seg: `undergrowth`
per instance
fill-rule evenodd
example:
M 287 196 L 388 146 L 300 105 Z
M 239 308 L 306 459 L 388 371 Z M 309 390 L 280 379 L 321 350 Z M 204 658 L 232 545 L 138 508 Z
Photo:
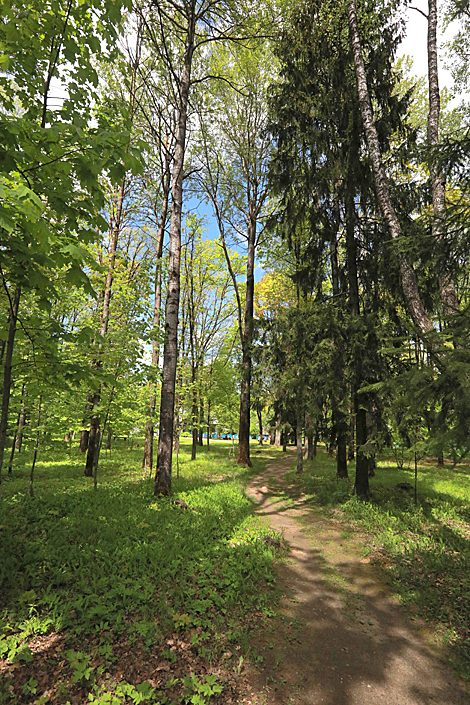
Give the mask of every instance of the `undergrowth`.
M 470 471 L 468 466 L 438 468 L 431 462 L 420 463 L 418 470 L 418 504 L 414 505 L 414 493 L 396 487 L 400 483 L 414 484 L 414 469 L 398 469 L 388 460 L 379 461 L 375 478 L 370 479 L 371 495 L 370 502 L 358 501 L 353 495 L 353 480 L 337 480 L 335 476 L 335 460 L 321 450 L 314 461 L 305 463 L 305 474 L 299 478 L 293 471 L 289 474 L 290 481 L 307 495 L 307 501 L 318 506 L 327 508 L 362 532 L 365 538 L 364 551 L 374 561 L 383 567 L 396 592 L 403 602 L 417 604 L 420 614 L 435 624 L 437 633 L 449 647 L 450 658 L 460 673 L 470 680 L 470 613 L 468 609 L 470 598 Z M 350 474 L 353 479 L 355 469 L 351 463 Z
M 141 451 L 125 449 L 123 442 L 119 452 L 102 461 L 99 489 L 95 492 L 89 479 L 83 477 L 83 461 L 75 455 L 68 459 L 55 450 L 46 462 L 38 462 L 35 498 L 27 494 L 28 456 L 1 489 L 0 522 L 0 655 L 4 682 L 0 702 L 72 702 L 117 703 L 126 702 L 191 703 L 202 705 L 216 698 L 223 686 L 207 672 L 207 664 L 214 664 L 232 650 L 234 667 L 247 647 L 251 616 L 273 604 L 273 550 L 263 538 L 271 532 L 252 517 L 252 506 L 241 490 L 245 472 L 228 459 L 228 448 L 219 443 L 191 464 L 183 446 L 179 480 L 174 479 L 173 498 L 153 498 L 153 485 L 140 469 Z M 177 667 L 177 661 L 206 665 L 199 676 Z M 41 681 L 37 675 L 43 666 L 47 676 Z M 142 676 L 155 676 L 146 682 Z

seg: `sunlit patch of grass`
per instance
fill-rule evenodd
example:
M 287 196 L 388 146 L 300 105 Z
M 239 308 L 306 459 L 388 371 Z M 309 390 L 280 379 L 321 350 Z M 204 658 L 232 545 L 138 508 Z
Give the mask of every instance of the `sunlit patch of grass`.
M 189 461 L 190 443 L 182 441 L 179 478 L 173 477 L 173 497 L 153 497 L 153 480 L 141 470 L 142 442 L 129 449 L 123 441 L 108 456 L 101 454 L 98 491 L 94 492 L 92 479 L 83 477 L 84 457 L 74 453 L 69 459 L 64 448 L 49 449 L 50 456 L 37 464 L 34 499 L 28 495 L 29 452 L 22 453 L 12 478 L 1 486 L 0 513 L 0 635 L 0 657 L 15 659 L 30 639 L 51 631 L 63 633 L 72 644 L 79 643 L 85 664 L 93 641 L 143 640 L 149 649 L 164 649 L 164 636 L 194 630 L 188 637 L 202 658 L 217 659 L 225 648 L 227 619 L 233 621 L 233 631 L 241 640 L 252 610 L 263 609 L 273 601 L 273 550 L 264 538 L 273 532 L 252 515 L 252 504 L 243 491 L 244 481 L 253 471 L 236 465 L 230 457 L 228 444 L 213 444 L 209 451 L 200 449 L 196 461 Z M 187 506 L 175 504 L 174 499 L 184 500 Z M 257 458 L 255 463 L 259 469 L 263 461 Z M 24 668 L 29 668 L 27 653 Z

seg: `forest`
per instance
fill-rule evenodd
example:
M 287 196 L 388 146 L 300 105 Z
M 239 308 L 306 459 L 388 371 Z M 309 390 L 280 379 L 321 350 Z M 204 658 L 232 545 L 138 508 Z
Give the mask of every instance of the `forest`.
M 323 701 L 311 695 L 322 672 L 313 670 L 303 686 L 285 662 L 284 645 L 320 640 L 314 624 L 285 609 L 294 512 L 303 512 L 302 526 L 317 526 L 316 551 L 326 551 L 324 521 L 358 564 L 365 561 L 405 608 L 424 621 L 459 683 L 445 696 L 436 671 L 425 677 L 435 688 L 397 703 L 465 703 L 470 691 L 470 342 L 470 72 L 470 3 L 466 0 L 374 0 L 55 0 L 0 0 L 0 388 L 0 704 L 213 703 L 368 705 L 393 700 L 357 694 L 361 679 L 385 680 L 384 672 L 366 675 L 356 666 L 350 686 L 329 685 Z M 414 75 L 413 59 L 399 51 L 413 11 L 426 31 L 427 75 Z M 356 579 L 334 564 L 329 578 L 338 594 Z M 362 587 L 341 596 L 346 618 Z M 444 86 L 443 65 L 453 82 Z

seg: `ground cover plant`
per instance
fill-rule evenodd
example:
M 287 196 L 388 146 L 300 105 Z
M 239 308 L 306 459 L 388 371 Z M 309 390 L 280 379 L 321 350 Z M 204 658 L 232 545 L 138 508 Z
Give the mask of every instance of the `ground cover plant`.
M 152 483 L 140 470 L 142 444 L 120 442 L 118 447 L 100 463 L 100 484 L 96 492 L 90 479 L 83 476 L 82 460 L 74 452 L 69 456 L 56 444 L 36 467 L 35 498 L 28 496 L 29 453 L 22 454 L 13 478 L 2 485 L 0 525 L 1 636 L 0 641 L 1 703 L 113 702 L 209 703 L 224 689 L 224 702 L 230 702 L 231 687 L 238 688 L 215 666 L 223 661 L 226 674 L 238 676 L 249 646 L 249 625 L 254 616 L 273 604 L 273 563 L 275 550 L 266 538 L 271 531 L 252 517 L 252 505 L 241 490 L 247 469 L 236 466 L 229 456 L 229 444 L 217 443 L 202 451 L 196 462 L 189 462 L 189 444 L 182 443 L 179 480 L 175 480 L 173 497 L 153 498 Z M 254 461 L 259 470 L 262 461 Z
M 442 468 L 436 467 L 435 459 L 420 460 L 418 467 L 418 501 L 416 506 L 411 486 L 414 482 L 414 462 L 398 469 L 390 456 L 378 460 L 376 476 L 371 482 L 371 502 L 358 501 L 353 495 L 353 479 L 338 480 L 335 475 L 336 467 L 334 459 L 321 449 L 315 460 L 305 463 L 304 474 L 300 476 L 291 471 L 287 478 L 293 489 L 306 494 L 306 502 L 330 511 L 335 518 L 353 527 L 362 534 L 365 554 L 384 570 L 394 589 L 404 603 L 417 606 L 419 613 L 435 625 L 437 637 L 448 646 L 450 659 L 460 673 L 470 680 L 470 615 L 468 609 L 470 594 L 470 577 L 468 571 L 470 560 L 470 467 L 466 463 L 455 467 L 448 463 Z M 410 487 L 403 489 L 402 483 L 408 483 Z

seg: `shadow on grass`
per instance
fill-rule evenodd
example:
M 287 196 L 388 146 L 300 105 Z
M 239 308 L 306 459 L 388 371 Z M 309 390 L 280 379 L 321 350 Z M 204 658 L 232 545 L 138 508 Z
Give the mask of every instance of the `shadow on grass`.
M 121 635 L 132 634 L 136 623 L 158 644 L 164 634 L 191 629 L 198 629 L 197 644 L 214 654 L 222 648 L 227 622 L 241 618 L 273 601 L 273 552 L 263 537 L 271 532 L 252 516 L 252 504 L 241 491 L 243 482 L 254 470 L 238 467 L 227 458 L 227 448 L 214 446 L 194 463 L 183 462 L 181 478 L 175 481 L 173 498 L 154 498 L 152 484 L 135 462 L 141 451 L 122 452 L 102 461 L 98 491 L 94 492 L 91 479 L 83 477 L 83 458 L 65 459 L 62 454 L 37 464 L 36 497 L 32 498 L 26 493 L 28 455 L 23 454 L 23 468 L 17 467 L 15 478 L 2 486 L 0 530 L 0 615 L 5 639 L 0 639 L 0 658 L 41 635 L 60 632 L 75 642 L 97 639 L 113 641 Z M 188 509 L 174 503 L 175 498 L 186 501 Z M 23 667 L 34 674 L 33 665 Z

